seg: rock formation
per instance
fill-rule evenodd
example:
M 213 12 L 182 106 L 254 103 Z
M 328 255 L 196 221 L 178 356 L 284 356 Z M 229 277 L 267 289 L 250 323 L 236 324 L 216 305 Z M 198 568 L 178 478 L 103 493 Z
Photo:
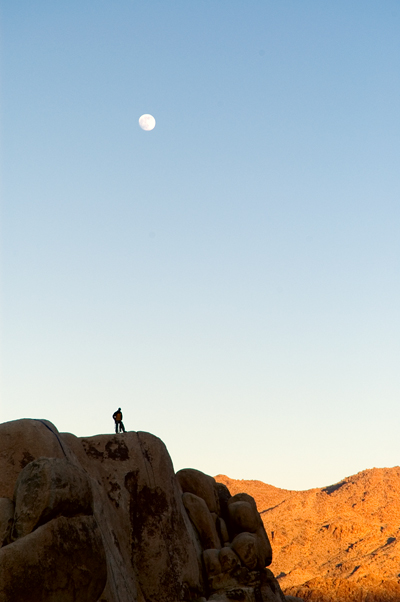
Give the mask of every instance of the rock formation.
M 49 421 L 25 419 L 0 425 L 0 602 L 195 602 L 241 600 L 245 602 L 283 602 L 284 597 L 277 581 L 267 567 L 272 561 L 271 546 L 253 498 L 244 492 L 231 496 L 228 488 L 211 477 L 193 469 L 182 470 L 175 475 L 170 457 L 162 441 L 149 433 L 137 432 L 81 438 L 65 433 L 61 435 Z
M 235 481 L 219 474 L 215 479 L 228 486 L 231 492 L 245 491 L 254 497 L 274 549 L 274 559 L 271 567 L 277 575 L 280 584 L 285 593 L 320 602 L 366 600 L 370 602 L 386 600 L 400 601 L 400 467 L 366 470 L 328 487 L 303 491 L 285 491 L 257 481 Z
M 190 519 L 196 530 L 201 548 L 206 580 L 205 589 L 210 595 L 209 599 L 223 602 L 230 599 L 257 600 L 284 600 L 283 596 L 272 572 L 264 567 L 272 563 L 272 549 L 254 500 L 251 496 L 245 493 L 239 493 L 232 497 L 227 487 L 217 482 L 211 477 L 193 469 L 185 469 L 178 472 L 176 476 L 181 487 L 183 503 Z M 240 595 L 243 598 L 233 598 Z

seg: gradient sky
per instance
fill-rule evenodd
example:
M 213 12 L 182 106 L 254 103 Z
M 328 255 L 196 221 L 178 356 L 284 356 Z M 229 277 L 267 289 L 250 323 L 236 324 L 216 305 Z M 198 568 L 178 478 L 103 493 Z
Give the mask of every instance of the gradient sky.
M 176 469 L 194 467 L 214 475 L 222 472 L 234 478 L 257 479 L 285 488 L 300 489 L 328 485 L 363 469 L 400 464 L 400 5 L 398 0 L 301 0 L 198 0 L 112 0 L 1 0 L 2 253 L 2 376 L 0 422 L 27 417 L 50 419 L 59 429 L 82 436 L 113 431 L 112 413 L 121 405 L 126 429 L 150 431 L 165 440 Z M 152 132 L 141 131 L 137 121 L 142 113 L 152 113 L 158 123 Z

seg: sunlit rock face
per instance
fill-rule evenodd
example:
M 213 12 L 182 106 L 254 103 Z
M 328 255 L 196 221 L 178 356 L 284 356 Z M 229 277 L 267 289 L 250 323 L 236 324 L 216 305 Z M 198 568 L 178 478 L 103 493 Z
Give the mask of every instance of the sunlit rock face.
M 317 602 L 358 602 L 362 600 L 385 602 L 400 600 L 400 467 L 367 469 L 330 486 L 304 491 L 292 491 L 279 489 L 258 481 L 236 481 L 220 474 L 215 478 L 227 486 L 232 493 L 244 491 L 253 496 L 270 537 L 274 552 L 272 568 L 284 593 Z
M 175 475 L 170 457 L 162 441 L 149 433 L 140 432 L 79 438 L 71 434 L 62 434 L 48 421 L 20 420 L 0 425 L 0 602 L 193 602 L 240 600 L 251 602 L 282 602 L 284 597 L 274 576 L 266 567 L 272 561 L 271 547 L 253 498 L 247 494 L 231 496 L 228 488 L 201 472 L 189 469 Z

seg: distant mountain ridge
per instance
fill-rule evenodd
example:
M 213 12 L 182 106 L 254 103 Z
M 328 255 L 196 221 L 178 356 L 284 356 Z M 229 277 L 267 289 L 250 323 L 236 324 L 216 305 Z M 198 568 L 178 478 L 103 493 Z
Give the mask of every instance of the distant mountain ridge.
M 235 480 L 223 475 L 216 476 L 216 480 L 227 485 L 233 495 L 237 491 L 245 491 L 254 497 L 273 547 L 273 561 L 271 568 L 278 576 L 279 582 L 285 593 L 313 600 L 400 600 L 400 467 L 367 469 L 330 486 L 303 491 L 293 491 L 280 489 L 259 481 Z

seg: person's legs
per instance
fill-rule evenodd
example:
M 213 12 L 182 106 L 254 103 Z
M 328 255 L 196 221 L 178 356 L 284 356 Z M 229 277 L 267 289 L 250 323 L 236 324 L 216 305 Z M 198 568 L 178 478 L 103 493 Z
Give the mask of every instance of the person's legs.
M 115 431 L 117 435 L 118 433 L 118 424 L 119 424 L 116 420 L 115 425 Z
M 120 431 L 125 433 L 125 428 L 123 423 L 121 420 L 120 425 Z

